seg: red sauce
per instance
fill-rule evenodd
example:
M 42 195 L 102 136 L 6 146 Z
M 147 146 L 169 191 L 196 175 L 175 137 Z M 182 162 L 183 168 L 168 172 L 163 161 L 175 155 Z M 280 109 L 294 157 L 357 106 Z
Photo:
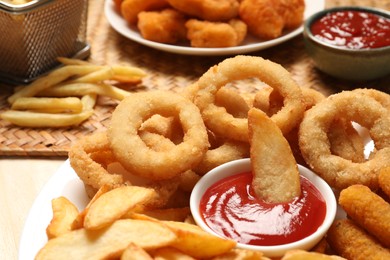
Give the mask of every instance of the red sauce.
M 352 11 L 341 11 L 330 13 L 313 23 L 310 28 L 313 35 L 324 42 L 334 45 L 350 49 L 365 49 L 378 48 L 390 45 L 390 19 L 368 12 L 356 11 L 350 10 Z
M 236 241 L 243 244 L 260 245 L 279 245 L 293 242 L 301 239 L 315 232 L 324 220 L 326 212 L 326 207 L 325 202 L 321 194 L 313 184 L 301 175 L 301 196 L 288 203 L 268 204 L 256 198 L 251 187 L 252 175 L 249 171 L 248 173 L 241 173 L 221 180 L 210 187 L 203 196 L 200 203 L 200 212 L 207 225 L 218 234 Z

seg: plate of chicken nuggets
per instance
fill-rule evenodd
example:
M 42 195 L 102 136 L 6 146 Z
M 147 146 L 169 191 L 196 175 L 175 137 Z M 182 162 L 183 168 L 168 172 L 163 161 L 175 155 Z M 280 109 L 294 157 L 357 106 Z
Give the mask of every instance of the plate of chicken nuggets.
M 303 21 L 313 14 L 325 8 L 325 0 L 284 0 L 284 10 L 289 10 L 290 6 L 299 5 L 293 13 L 287 15 L 288 11 L 284 11 L 284 17 L 290 17 L 280 21 L 279 12 L 274 16 L 270 0 L 253 0 L 237 1 L 237 11 L 225 11 L 221 9 L 220 13 L 225 15 L 223 18 L 215 17 L 218 12 L 217 8 L 223 8 L 223 4 L 212 7 L 216 14 L 205 16 L 191 12 L 200 8 L 194 7 L 186 9 L 186 5 L 181 1 L 168 0 L 164 1 L 148 0 L 141 6 L 136 6 L 139 1 L 131 0 L 105 0 L 105 15 L 112 28 L 120 34 L 129 39 L 145 46 L 167 52 L 186 55 L 213 56 L 244 54 L 268 48 L 284 42 L 302 33 L 303 29 Z M 271 22 L 265 24 L 256 17 L 267 17 Z M 229 3 L 229 8 L 231 8 L 233 0 L 223 0 Z M 231 13 L 230 17 L 226 17 L 226 13 Z M 189 1 L 189 5 L 195 1 Z

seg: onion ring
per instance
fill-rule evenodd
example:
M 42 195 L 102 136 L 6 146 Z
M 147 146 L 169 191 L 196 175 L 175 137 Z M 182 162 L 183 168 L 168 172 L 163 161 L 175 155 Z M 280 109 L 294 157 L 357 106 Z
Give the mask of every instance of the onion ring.
M 153 92 L 136 93 L 125 98 L 117 107 L 112 115 L 111 124 L 108 130 L 108 136 L 112 150 L 116 158 L 125 169 L 136 175 L 153 180 L 160 180 L 169 179 L 191 169 L 201 161 L 209 146 L 208 142 L 207 131 L 198 108 L 189 100 L 178 94 L 164 91 L 151 91 Z M 141 138 L 138 133 L 139 129 L 144 121 L 155 114 L 159 114 L 166 117 L 174 116 L 178 116 L 181 123 L 184 134 L 183 141 L 168 151 L 160 152 L 150 149 Z
M 107 167 L 110 162 L 114 162 L 115 160 L 111 151 L 106 132 L 99 132 L 88 136 L 73 144 L 69 151 L 69 160 L 71 166 L 79 177 L 84 183 L 85 185 L 90 186 L 87 190 L 93 189 L 97 190 L 105 184 L 109 186 L 110 189 L 118 187 L 122 185 L 131 185 L 130 181 L 125 181 L 121 174 L 112 174 L 107 171 Z
M 209 129 L 218 135 L 226 137 L 230 139 L 248 142 L 248 122 L 247 118 L 236 118 L 226 112 L 226 109 L 215 104 L 215 96 L 218 90 L 229 82 L 236 80 L 240 80 L 255 77 L 264 82 L 276 90 L 284 98 L 283 107 L 276 114 L 272 116 L 272 119 L 282 131 L 285 134 L 294 128 L 303 116 L 305 107 L 303 103 L 303 98 L 301 89 L 292 78 L 288 71 L 281 66 L 273 62 L 258 57 L 244 56 L 238 56 L 226 59 L 217 65 L 212 67 L 198 79 L 199 90 L 195 99 L 195 103 L 200 109 L 206 125 Z
M 380 169 L 390 165 L 390 115 L 389 110 L 371 96 L 369 91 L 358 89 L 360 90 L 346 91 L 332 95 L 325 100 L 319 103 L 306 112 L 300 127 L 299 134 L 299 144 L 302 155 L 311 168 L 333 187 L 337 189 L 342 189 L 354 184 L 361 184 L 369 187 L 374 190 L 378 188 L 378 174 Z M 369 160 L 360 163 L 356 163 L 332 154 L 330 148 L 330 144 L 327 133 L 330 129 L 332 123 L 340 114 L 348 121 L 353 121 L 368 129 L 369 133 L 375 144 L 377 151 Z

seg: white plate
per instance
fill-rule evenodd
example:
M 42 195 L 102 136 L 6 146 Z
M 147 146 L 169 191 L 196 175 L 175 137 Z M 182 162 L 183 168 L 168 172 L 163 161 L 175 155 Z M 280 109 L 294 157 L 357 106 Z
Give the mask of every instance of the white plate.
M 212 56 L 213 55 L 224 55 L 243 54 L 268 48 L 284 42 L 300 34 L 303 30 L 303 26 L 291 31 L 286 32 L 280 37 L 272 40 L 262 41 L 253 37 L 249 36 L 246 38 L 242 45 L 234 47 L 218 48 L 196 48 L 188 46 L 173 45 L 154 42 L 144 39 L 136 28 L 135 26 L 130 26 L 116 10 L 112 0 L 105 0 L 105 14 L 108 21 L 115 30 L 127 38 L 146 46 L 168 52 L 180 54 Z M 313 14 L 324 9 L 325 5 L 325 0 L 305 0 L 306 8 L 305 7 L 304 19 L 306 19 Z
M 77 206 L 81 210 L 85 208 L 89 200 L 88 196 L 86 195 L 83 183 L 70 165 L 69 160 L 66 160 L 64 163 L 46 184 L 35 200 L 30 210 L 22 232 L 21 239 L 19 245 L 19 260 L 33 260 L 38 251 L 44 246 L 47 241 L 47 237 L 45 231 L 47 226 L 50 222 L 52 215 L 51 200 L 60 196 L 64 196 Z M 374 143 L 370 139 L 367 131 L 356 124 L 354 124 L 355 127 L 366 142 L 365 151 L 366 158 L 368 158 L 369 153 L 374 150 Z M 345 213 L 339 206 L 336 218 L 345 218 Z M 116 168 L 116 172 L 120 171 L 121 168 Z
M 22 232 L 21 239 L 19 245 L 19 254 L 18 259 L 23 260 L 33 260 L 38 251 L 44 246 L 47 241 L 47 238 L 45 230 L 52 217 L 51 200 L 60 196 L 64 196 L 77 206 L 80 210 L 85 207 L 89 200 L 85 192 L 83 183 L 79 178 L 71 167 L 68 159 L 50 179 L 38 196 L 34 202 L 30 210 Z

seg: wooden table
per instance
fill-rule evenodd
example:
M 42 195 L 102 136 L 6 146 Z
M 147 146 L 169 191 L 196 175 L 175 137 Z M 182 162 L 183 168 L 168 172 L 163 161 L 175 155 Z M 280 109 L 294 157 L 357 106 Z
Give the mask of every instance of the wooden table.
M 23 145 L 29 149 L 12 150 L 11 144 L 2 151 L 0 157 L 0 259 L 17 259 L 20 236 L 28 213 L 35 198 L 44 185 L 66 159 L 66 151 L 69 147 L 69 142 L 61 147 L 62 139 L 59 143 L 55 143 L 38 148 L 28 144 Z M 103 10 L 103 0 L 91 0 L 89 9 L 88 32 L 88 40 L 92 47 L 91 61 L 102 64 L 106 63 L 111 64 L 117 62 L 132 64 L 145 68 L 150 75 L 144 84 L 152 88 L 169 84 L 178 87 L 183 86 L 198 77 L 210 66 L 215 64 L 225 57 L 190 57 L 160 52 L 130 41 L 124 38 L 111 29 L 104 17 Z M 351 83 L 339 81 L 318 73 L 305 53 L 303 48 L 302 39 L 299 35 L 298 37 L 284 44 L 253 54 L 270 58 L 286 67 L 300 84 L 318 89 L 327 94 L 336 92 L 342 87 L 350 87 Z M 381 7 L 390 10 L 390 4 L 388 0 L 329 0 L 325 3 L 327 7 L 338 5 L 361 5 Z M 17 136 L 28 136 L 29 134 L 20 129 L 4 129 L 0 124 L 0 143 L 4 141 L 5 133 Z M 378 81 L 366 83 L 365 87 L 389 85 L 389 77 Z M 72 140 L 78 137 L 76 133 L 65 132 L 64 136 Z M 285 54 L 292 48 L 296 48 L 296 52 Z M 176 64 L 176 70 L 172 64 Z M 92 131 L 96 128 L 92 128 L 88 131 Z

